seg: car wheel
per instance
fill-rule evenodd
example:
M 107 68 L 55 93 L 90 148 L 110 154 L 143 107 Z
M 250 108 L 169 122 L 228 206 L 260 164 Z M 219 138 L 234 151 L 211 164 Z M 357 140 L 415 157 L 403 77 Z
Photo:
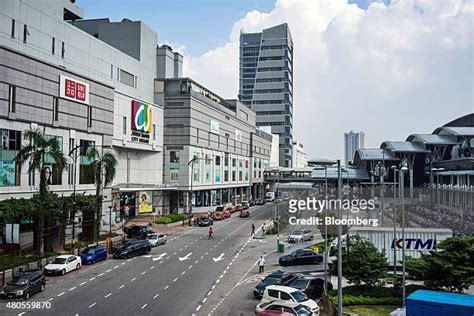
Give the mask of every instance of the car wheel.
M 80 264 L 77 264 L 76 266 L 76 270 L 79 270 L 80 268 Z
M 64 269 L 62 270 L 61 271 L 61 275 L 65 275 L 66 274 L 66 270 Z
M 28 292 L 24 294 L 24 298 L 25 300 L 29 300 L 30 298 L 30 293 Z
M 45 288 L 45 284 L 41 284 L 40 291 L 41 292 L 43 292 Z

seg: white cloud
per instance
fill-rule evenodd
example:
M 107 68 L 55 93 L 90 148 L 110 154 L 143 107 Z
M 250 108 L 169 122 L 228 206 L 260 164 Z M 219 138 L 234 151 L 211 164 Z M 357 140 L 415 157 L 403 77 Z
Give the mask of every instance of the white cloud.
M 311 157 L 318 156 L 342 157 L 343 132 L 351 129 L 362 130 L 366 133 L 366 147 L 378 147 L 383 140 L 404 140 L 410 133 L 430 133 L 435 127 L 457 117 L 474 111 L 473 88 L 473 34 L 472 23 L 474 7 L 468 0 L 399 0 L 386 7 L 383 3 L 372 3 L 367 10 L 361 10 L 354 4 L 348 4 L 343 0 L 277 0 L 274 9 L 268 13 L 252 11 L 235 23 L 227 44 L 213 49 L 198 57 L 185 56 L 184 74 L 192 77 L 223 97 L 236 98 L 238 93 L 238 55 L 240 30 L 254 32 L 285 22 L 289 24 L 294 43 L 294 122 L 295 138 L 303 142 Z

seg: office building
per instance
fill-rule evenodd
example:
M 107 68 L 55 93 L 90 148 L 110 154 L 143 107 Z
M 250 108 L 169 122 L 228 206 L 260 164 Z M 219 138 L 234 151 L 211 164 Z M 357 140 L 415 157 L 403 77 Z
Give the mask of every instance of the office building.
M 308 164 L 307 159 L 307 154 L 302 143 L 300 142 L 293 142 L 293 163 L 292 167 L 295 168 L 302 168 L 307 167 Z
M 271 133 L 279 136 L 279 166 L 291 167 L 293 154 L 292 150 L 293 136 L 293 42 L 288 25 L 286 23 L 266 29 L 259 33 L 240 33 L 240 53 L 239 100 L 246 105 L 254 110 L 257 114 L 256 121 L 257 126 L 271 126 Z
M 349 132 L 344 133 L 344 156 L 345 166 L 348 166 L 353 163 L 355 152 L 359 149 L 363 149 L 364 147 L 364 134 L 361 130 L 361 132 L 356 132 L 352 130 Z

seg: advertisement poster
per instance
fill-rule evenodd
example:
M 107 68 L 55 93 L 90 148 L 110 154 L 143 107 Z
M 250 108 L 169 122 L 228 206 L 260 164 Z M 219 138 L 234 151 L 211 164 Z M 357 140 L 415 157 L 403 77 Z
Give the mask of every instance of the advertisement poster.
M 136 198 L 135 193 L 131 192 L 124 192 L 120 194 L 120 215 L 123 217 L 135 216 L 136 202 Z
M 152 192 L 148 191 L 142 191 L 140 192 L 139 203 L 139 214 L 146 213 L 150 213 L 153 211 L 152 202 Z
M 170 169 L 170 181 L 175 182 L 177 182 L 179 179 L 179 169 L 177 168 L 174 168 Z
M 13 186 L 15 183 L 15 162 L 13 161 L 5 160 L 1 160 L 0 163 L 0 177 L 1 183 L 0 181 L 0 186 Z

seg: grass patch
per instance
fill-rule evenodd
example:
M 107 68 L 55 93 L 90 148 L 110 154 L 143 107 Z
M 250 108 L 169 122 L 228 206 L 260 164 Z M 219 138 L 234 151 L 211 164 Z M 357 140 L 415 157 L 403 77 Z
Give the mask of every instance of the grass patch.
M 392 305 L 361 305 L 359 306 L 351 306 L 345 307 L 343 308 L 344 312 L 357 314 L 361 316 L 385 316 L 389 314 L 391 312 L 397 309 L 400 306 Z
M 186 220 L 188 219 L 188 215 L 186 214 L 171 214 L 163 216 L 162 216 L 156 219 L 155 222 L 155 223 L 160 224 L 167 224 L 180 221 Z

